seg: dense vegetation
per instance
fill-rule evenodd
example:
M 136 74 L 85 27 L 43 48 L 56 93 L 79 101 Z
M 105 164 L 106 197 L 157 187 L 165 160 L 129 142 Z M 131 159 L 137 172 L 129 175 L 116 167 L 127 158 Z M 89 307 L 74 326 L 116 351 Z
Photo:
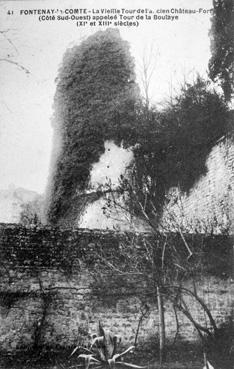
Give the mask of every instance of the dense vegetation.
M 181 91 L 172 102 L 168 103 L 164 110 L 160 112 L 154 111 L 152 108 L 146 115 L 144 109 L 138 114 L 137 139 L 138 144 L 135 148 L 135 157 L 136 159 L 133 170 L 133 180 L 130 186 L 136 195 L 138 202 L 146 206 L 145 210 L 155 218 L 155 208 L 159 216 L 166 194 L 171 187 L 179 187 L 183 192 L 188 192 L 201 175 L 206 173 L 206 162 L 207 156 L 217 140 L 227 132 L 228 127 L 229 115 L 227 105 L 223 97 L 210 88 L 209 83 L 198 76 L 196 80 L 193 84 L 185 84 Z M 129 187 L 129 181 L 122 184 Z M 136 205 L 136 198 L 133 199 L 134 205 Z
M 118 144 L 122 143 L 127 146 L 134 145 L 135 163 L 132 169 L 134 189 L 140 202 L 145 202 L 149 214 L 153 211 L 155 218 L 155 207 L 159 216 L 167 192 L 171 187 L 178 186 L 184 191 L 188 191 L 206 170 L 206 158 L 215 142 L 226 133 L 228 124 L 228 110 L 226 100 L 212 89 L 209 83 L 198 76 L 193 84 L 185 84 L 178 95 L 160 111 L 145 105 L 140 101 L 138 88 L 135 81 L 133 60 L 129 52 L 129 45 L 121 39 L 118 31 L 110 29 L 104 32 L 98 32 L 79 45 L 74 47 L 66 52 L 58 76 L 54 107 L 55 112 L 54 117 L 55 142 L 59 142 L 61 147 L 52 164 L 48 218 L 49 223 L 55 224 L 67 217 L 72 211 L 78 214 L 84 205 L 85 197 L 79 196 L 88 185 L 91 166 L 97 161 L 104 150 L 104 141 L 111 138 Z M 123 182 L 123 186 L 129 190 L 129 183 Z
M 117 30 L 110 29 L 104 32 L 97 32 L 79 45 L 67 50 L 60 68 L 57 81 L 57 88 L 54 103 L 54 115 L 53 122 L 55 133 L 55 141 L 59 141 L 61 145 L 60 151 L 52 164 L 53 170 L 51 174 L 50 205 L 48 213 L 48 220 L 53 224 L 70 209 L 73 198 L 77 192 L 81 191 L 87 186 L 91 165 L 98 160 L 104 149 L 104 141 L 109 138 L 119 143 L 123 140 L 129 141 L 134 119 L 134 113 L 138 90 L 135 80 L 132 56 L 130 56 L 128 43 L 122 40 Z
M 210 31 L 211 45 L 211 53 L 212 55 L 209 64 L 209 72 L 210 78 L 214 81 L 219 81 L 224 93 L 226 99 L 230 100 L 233 93 L 234 85 L 234 4 L 233 0 L 213 0 L 213 6 L 214 12 L 211 20 L 212 26 Z

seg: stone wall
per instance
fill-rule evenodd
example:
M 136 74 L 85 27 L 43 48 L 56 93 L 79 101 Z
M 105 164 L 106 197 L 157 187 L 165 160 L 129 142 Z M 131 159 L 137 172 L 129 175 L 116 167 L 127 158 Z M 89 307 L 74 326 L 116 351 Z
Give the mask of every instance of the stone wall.
M 170 231 L 178 230 L 178 225 L 186 231 L 193 232 L 195 231 L 213 233 L 234 232 L 234 139 L 232 133 L 220 139 L 214 146 L 207 157 L 206 164 L 206 172 L 197 181 L 193 187 L 188 193 L 184 193 L 178 188 L 171 188 L 168 195 L 169 202 L 165 204 L 161 220 L 163 224 Z M 67 219 L 62 220 L 63 224 L 85 227 L 103 229 L 118 229 L 122 231 L 130 231 L 136 229 L 143 232 L 148 229 L 147 224 L 139 218 L 133 218 L 124 207 L 107 207 L 107 200 L 109 195 L 105 193 L 109 182 L 114 190 L 118 185 L 118 176 L 125 174 L 127 168 L 133 159 L 133 155 L 131 151 L 117 146 L 111 141 L 105 142 L 105 151 L 101 156 L 99 162 L 95 163 L 92 168 L 90 177 L 89 188 L 84 194 L 80 194 L 74 199 L 73 210 L 66 215 Z M 78 211 L 76 205 L 80 196 L 87 199 L 82 211 Z M 122 205 L 123 201 L 120 196 L 118 204 Z M 116 175 L 115 170 L 117 164 L 119 170 Z M 101 195 L 102 190 L 105 195 Z
M 210 152 L 206 162 L 207 170 L 206 174 L 202 176 L 188 193 L 183 193 L 177 188 L 172 188 L 169 195 L 170 203 L 164 208 L 164 212 L 162 218 L 163 223 L 168 225 L 168 229 L 173 230 L 178 229 L 178 224 L 185 229 L 194 231 L 195 229 L 201 232 L 213 232 L 217 233 L 228 232 L 234 233 L 234 144 L 233 137 L 231 135 L 221 138 Z
M 88 335 L 95 332 L 98 320 L 102 321 L 104 327 L 120 334 L 123 338 L 124 343 L 134 341 L 141 312 L 142 303 L 147 302 L 150 307 L 150 313 L 144 320 L 139 332 L 139 340 L 146 340 L 156 336 L 158 331 L 158 320 L 157 307 L 152 296 L 146 301 L 138 291 L 139 285 L 137 279 L 132 290 L 126 290 L 117 283 L 115 288 L 100 286 L 99 293 L 95 292 L 96 260 L 101 247 L 112 253 L 116 252 L 125 235 L 119 233 L 82 230 L 67 230 L 44 228 L 34 228 L 28 229 L 15 225 L 1 225 L 0 230 L 0 251 L 1 255 L 0 270 L 0 349 L 13 350 L 17 347 L 32 346 L 35 340 L 37 328 L 41 323 L 41 334 L 39 338 L 39 344 L 69 346 L 88 340 Z M 198 293 L 208 304 L 219 325 L 234 314 L 234 285 L 230 261 L 233 256 L 231 243 L 229 237 L 218 236 L 209 240 L 207 248 L 211 250 L 204 259 L 204 267 L 207 271 L 198 276 Z M 187 319 L 179 312 L 180 332 L 180 338 L 184 340 L 197 340 L 197 334 Z M 167 338 L 172 340 L 176 332 L 176 325 L 174 312 L 170 303 L 165 300 Z M 187 300 L 193 313 L 202 322 L 206 321 L 204 314 L 194 302 Z M 106 282 L 113 277 L 113 272 L 104 276 Z

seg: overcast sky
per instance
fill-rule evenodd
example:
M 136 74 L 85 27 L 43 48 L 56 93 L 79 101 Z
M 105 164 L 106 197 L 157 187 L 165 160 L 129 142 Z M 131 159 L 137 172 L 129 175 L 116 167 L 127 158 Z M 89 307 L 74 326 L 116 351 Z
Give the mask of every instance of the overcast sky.
M 212 5 L 212 0 L 111 0 L 97 0 L 93 1 L 85 0 L 64 1 L 48 0 L 34 1 L 0 1 L 0 44 L 0 59 L 4 59 L 11 54 L 11 60 L 18 63 L 31 72 L 27 73 L 12 63 L 0 60 L 0 189 L 6 188 L 12 184 L 42 193 L 45 189 L 48 173 L 52 142 L 52 131 L 51 122 L 53 98 L 55 90 L 55 80 L 59 64 L 66 49 L 81 42 L 88 35 L 106 27 L 76 27 L 75 22 L 63 21 L 39 22 L 36 16 L 19 16 L 19 9 L 28 9 L 105 8 L 127 8 L 134 9 L 143 8 L 154 9 L 159 8 L 210 9 Z M 208 33 L 210 26 L 210 14 L 201 13 L 180 16 L 178 21 L 142 21 L 138 27 L 119 27 L 122 38 L 129 41 L 131 46 L 131 51 L 139 68 L 143 55 L 149 54 L 149 49 L 153 50 L 155 68 L 152 79 L 150 93 L 152 101 L 158 104 L 164 99 L 186 79 L 191 81 L 197 71 L 205 77 L 210 53 L 210 47 Z M 7 10 L 14 11 L 14 15 L 7 15 Z

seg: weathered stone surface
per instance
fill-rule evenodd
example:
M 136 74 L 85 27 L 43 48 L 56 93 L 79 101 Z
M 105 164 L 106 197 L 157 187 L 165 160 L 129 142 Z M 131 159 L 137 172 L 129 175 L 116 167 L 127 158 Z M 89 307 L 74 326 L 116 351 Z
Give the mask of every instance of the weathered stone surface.
M 118 252 L 118 245 L 123 235 L 120 233 L 83 230 L 62 230 L 46 228 L 28 229 L 15 225 L 10 226 L 0 225 L 0 251 L 1 255 L 0 272 L 0 349 L 10 350 L 27 345 L 33 345 L 35 339 L 36 325 L 42 323 L 40 343 L 44 344 L 69 346 L 87 340 L 89 334 L 95 333 L 99 319 L 105 328 L 121 335 L 124 342 L 134 342 L 140 316 L 142 297 L 137 288 L 128 292 L 121 290 L 117 284 L 116 289 L 102 290 L 97 296 L 93 291 L 95 260 L 95 254 L 100 244 L 112 253 Z M 207 241 L 213 257 L 208 255 L 204 260 L 204 269 L 209 271 L 200 275 L 197 284 L 199 296 L 203 298 L 210 308 L 215 319 L 219 325 L 233 314 L 234 283 L 232 279 L 231 270 L 228 266 L 232 253 L 230 238 L 226 237 L 216 236 Z M 158 333 L 158 321 L 157 308 L 152 299 L 148 303 L 151 308 L 148 316 L 144 319 L 139 331 L 139 340 L 145 340 Z M 197 334 L 187 319 L 179 312 L 180 334 L 182 339 L 191 340 L 196 339 Z M 165 301 L 167 337 L 173 339 L 176 329 L 175 316 L 170 302 Z M 217 268 L 215 277 L 211 275 L 214 271 L 212 264 L 220 254 L 220 248 L 223 256 L 221 271 L 226 262 L 227 266 L 224 279 Z M 201 322 L 205 322 L 204 312 L 193 301 L 188 299 L 188 303 L 195 317 Z
M 234 234 L 234 142 L 232 135 L 221 138 L 212 149 L 206 161 L 207 173 L 200 178 L 188 194 L 183 193 L 177 188 L 172 189 L 171 198 L 171 202 L 164 208 L 164 212 L 162 218 L 162 222 L 169 230 L 173 231 L 178 228 L 178 223 L 184 229 L 194 231 L 195 229 L 199 232 L 208 232 L 221 233 L 227 231 Z

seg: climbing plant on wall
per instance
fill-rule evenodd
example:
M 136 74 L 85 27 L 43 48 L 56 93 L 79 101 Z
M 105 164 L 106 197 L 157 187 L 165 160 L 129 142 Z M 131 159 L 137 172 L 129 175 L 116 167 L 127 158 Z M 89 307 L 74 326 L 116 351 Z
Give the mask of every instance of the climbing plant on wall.
M 206 161 L 208 154 L 219 138 L 227 133 L 229 117 L 227 105 L 222 96 L 210 87 L 209 82 L 198 76 L 193 84 L 186 83 L 182 88 L 179 94 L 160 111 L 151 109 L 146 118 L 143 110 L 137 118 L 137 144 L 134 149 L 135 159 L 132 170 L 131 175 L 122 179 L 122 189 L 129 193 L 128 199 L 131 200 L 132 196 L 130 192 L 134 190 L 140 202 L 145 204 L 145 210 L 148 216 L 155 220 L 156 215 L 160 216 L 160 212 L 165 201 L 168 190 L 173 187 L 178 187 L 184 192 L 188 192 L 199 178 L 207 172 Z M 142 209 L 136 206 L 136 200 L 131 203 L 138 215 L 142 213 Z
M 211 89 L 209 82 L 198 76 L 194 83 L 185 83 L 180 92 L 160 111 L 153 107 L 145 109 L 144 104 L 140 101 L 138 88 L 135 80 L 133 60 L 129 52 L 129 44 L 122 40 L 117 30 L 110 29 L 103 32 L 98 32 L 88 38 L 79 45 L 67 50 L 64 56 L 58 75 L 56 92 L 54 102 L 54 154 L 52 158 L 50 179 L 47 191 L 47 220 L 53 224 L 64 224 L 64 219 L 73 224 L 77 216 L 82 210 L 87 200 L 87 196 L 81 196 L 88 187 L 90 171 L 93 163 L 97 162 L 104 151 L 104 140 L 113 139 L 117 144 L 134 145 L 135 162 L 132 174 L 134 185 L 139 197 L 147 195 L 146 207 L 149 215 L 152 202 L 159 216 L 168 190 L 172 187 L 179 186 L 182 191 L 189 191 L 197 180 L 206 173 L 206 159 L 213 145 L 227 131 L 228 113 L 227 103 L 216 91 Z M 76 214 L 72 221 L 72 213 Z
M 77 191 L 81 191 L 87 187 L 91 165 L 96 162 L 104 151 L 104 140 L 112 139 L 119 144 L 122 140 L 131 141 L 135 110 L 135 105 L 138 94 L 138 90 L 135 80 L 133 59 L 130 55 L 128 43 L 122 40 L 118 30 L 109 29 L 104 32 L 100 31 L 91 36 L 79 45 L 67 50 L 64 56 L 57 78 L 57 87 L 54 102 L 54 115 L 53 119 L 54 133 L 54 155 L 51 166 L 51 176 L 48 193 L 49 198 L 48 219 L 51 223 L 56 223 L 71 207 L 73 197 Z M 59 142 L 60 149 L 56 151 L 56 142 Z

